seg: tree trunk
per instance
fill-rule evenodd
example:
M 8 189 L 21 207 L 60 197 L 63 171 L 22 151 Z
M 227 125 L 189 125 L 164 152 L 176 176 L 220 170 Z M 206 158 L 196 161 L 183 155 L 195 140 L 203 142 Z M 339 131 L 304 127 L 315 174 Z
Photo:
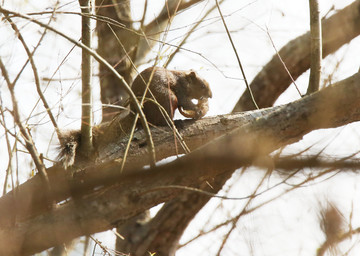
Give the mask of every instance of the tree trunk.
M 133 68 L 130 59 L 133 59 L 135 52 L 135 47 L 138 37 L 133 31 L 130 7 L 130 1 L 126 0 L 96 0 L 97 10 L 99 10 L 95 13 L 101 17 L 106 17 L 105 21 L 97 21 L 96 27 L 98 38 L 98 53 L 116 69 L 120 75 L 124 77 L 125 81 L 130 84 L 132 80 L 132 72 Z M 101 102 L 104 104 L 111 104 L 117 106 L 123 106 L 128 98 L 127 94 L 122 88 L 124 87 L 120 83 L 108 70 L 105 66 L 100 65 L 100 72 Z M 119 112 L 119 109 L 105 106 L 103 108 L 103 122 L 111 120 L 115 114 Z M 115 22 L 109 22 L 110 19 Z

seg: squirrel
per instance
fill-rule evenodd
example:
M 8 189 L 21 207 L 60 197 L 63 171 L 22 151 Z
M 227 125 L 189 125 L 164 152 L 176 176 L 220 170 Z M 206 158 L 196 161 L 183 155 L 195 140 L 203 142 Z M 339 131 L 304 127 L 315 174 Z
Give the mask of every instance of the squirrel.
M 159 67 L 150 67 L 141 72 L 135 79 L 132 85 L 132 90 L 137 97 L 142 97 L 149 83 L 143 107 L 143 110 L 148 122 L 154 125 L 161 126 L 167 125 L 166 119 L 164 117 L 161 113 L 157 103 L 161 105 L 167 113 L 170 118 L 173 119 L 175 110 L 178 109 L 183 116 L 190 118 L 198 119 L 204 116 L 208 110 L 208 98 L 212 98 L 212 93 L 208 83 L 193 71 L 183 71 L 169 70 Z M 193 104 L 192 100 L 198 100 L 197 104 Z M 135 107 L 131 106 L 131 108 L 134 112 Z M 155 97 L 156 102 L 153 101 Z
M 164 126 L 168 125 L 168 117 L 173 120 L 175 110 L 178 109 L 181 114 L 186 117 L 196 119 L 202 118 L 209 111 L 208 98 L 212 98 L 212 93 L 208 83 L 193 71 L 184 71 L 170 70 L 160 67 L 150 67 L 141 72 L 133 81 L 131 88 L 140 103 L 145 93 L 143 107 L 143 111 L 149 123 L 156 126 Z M 116 122 L 112 121 L 93 127 L 93 141 L 95 150 L 99 150 L 98 146 L 116 138 L 119 138 L 128 134 L 133 124 L 135 110 L 134 103 L 130 101 L 130 111 L 126 116 L 122 115 Z M 73 131 L 63 132 L 60 141 L 58 159 L 63 165 L 65 169 L 71 166 L 75 163 L 76 158 L 79 154 L 78 150 L 81 142 L 81 134 L 79 129 Z M 197 104 L 192 101 L 197 99 Z

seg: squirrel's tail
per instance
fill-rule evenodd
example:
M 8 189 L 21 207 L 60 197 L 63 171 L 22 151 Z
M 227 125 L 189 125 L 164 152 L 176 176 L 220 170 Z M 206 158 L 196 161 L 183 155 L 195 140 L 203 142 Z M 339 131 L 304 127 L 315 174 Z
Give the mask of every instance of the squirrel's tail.
M 72 131 L 62 132 L 62 135 L 60 139 L 60 144 L 58 148 L 58 152 L 59 152 L 57 157 L 58 161 L 62 163 L 64 168 L 66 169 L 74 164 L 77 149 L 80 144 L 81 136 L 81 134 L 79 130 L 74 130 L 76 131 Z

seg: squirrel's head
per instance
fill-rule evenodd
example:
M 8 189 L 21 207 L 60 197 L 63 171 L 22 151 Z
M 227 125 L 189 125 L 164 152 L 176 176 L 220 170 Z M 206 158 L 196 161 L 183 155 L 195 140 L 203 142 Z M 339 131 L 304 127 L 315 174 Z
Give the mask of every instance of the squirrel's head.
M 186 108 L 179 102 L 178 108 L 181 114 L 186 117 L 193 118 L 197 119 L 202 117 L 208 112 L 209 108 L 208 102 L 208 98 L 212 98 L 212 93 L 208 83 L 203 79 L 197 75 L 195 71 L 191 71 L 186 73 L 186 77 L 187 83 L 185 86 L 186 94 L 187 99 L 194 100 L 198 103 L 193 102 L 195 105 L 192 106 L 187 104 Z
M 188 92 L 188 96 L 189 96 L 194 99 L 201 100 L 205 99 L 212 98 L 212 93 L 209 85 L 207 81 L 198 76 L 196 72 L 192 71 L 190 71 L 187 75 L 186 77 L 189 83 Z

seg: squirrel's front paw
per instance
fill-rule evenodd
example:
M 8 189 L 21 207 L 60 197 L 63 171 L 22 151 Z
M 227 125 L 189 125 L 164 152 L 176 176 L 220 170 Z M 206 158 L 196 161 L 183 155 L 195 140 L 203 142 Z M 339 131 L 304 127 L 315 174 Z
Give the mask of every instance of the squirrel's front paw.
M 209 109 L 208 100 L 209 99 L 205 98 L 203 99 L 199 99 L 197 104 L 192 108 L 190 109 L 183 109 L 180 105 L 179 109 L 180 113 L 184 116 L 190 118 L 198 119 L 203 117 L 207 113 Z

